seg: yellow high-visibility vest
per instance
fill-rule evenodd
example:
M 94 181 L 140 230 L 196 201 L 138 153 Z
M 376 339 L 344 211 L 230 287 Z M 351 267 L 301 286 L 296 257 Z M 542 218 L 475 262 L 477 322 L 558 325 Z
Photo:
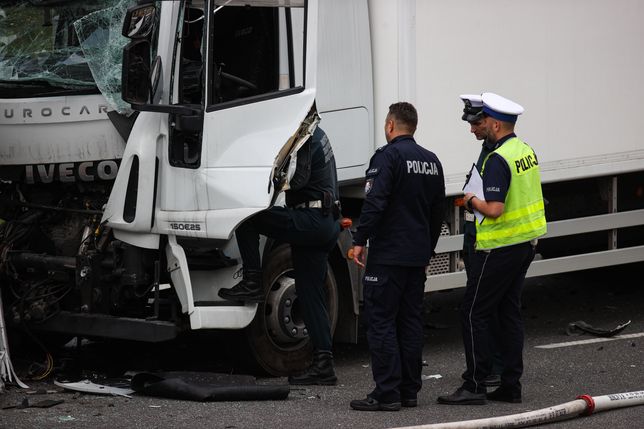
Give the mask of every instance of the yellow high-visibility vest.
M 501 156 L 508 164 L 511 174 L 510 186 L 505 199 L 504 210 L 501 216 L 495 219 L 485 218 L 482 223 L 476 223 L 476 250 L 487 250 L 527 242 L 544 235 L 547 227 L 542 193 L 538 160 L 532 148 L 515 137 L 508 140 L 493 152 Z M 484 160 L 481 173 L 484 177 L 485 164 L 491 154 Z

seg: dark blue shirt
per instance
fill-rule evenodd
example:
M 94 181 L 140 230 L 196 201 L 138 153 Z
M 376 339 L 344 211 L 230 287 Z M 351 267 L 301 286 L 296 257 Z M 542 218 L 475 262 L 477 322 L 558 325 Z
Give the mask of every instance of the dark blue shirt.
M 369 167 L 366 172 L 365 199 L 354 239 L 356 245 L 365 245 L 369 239 L 369 262 L 379 264 L 405 266 L 426 266 L 429 262 L 439 237 L 444 216 L 445 205 L 445 186 L 442 166 L 435 154 L 417 144 L 411 135 L 397 137 L 384 147 L 378 149 L 371 159 Z
M 469 247 L 473 251 L 476 238 L 476 227 L 474 221 L 466 221 L 464 224 L 464 248 Z M 476 165 L 477 170 L 480 171 L 482 167 L 484 161 L 489 154 L 499 147 L 498 141 L 493 143 L 486 139 L 482 144 L 480 153 Z
M 485 164 L 483 175 L 483 187 L 485 200 L 490 201 L 505 202 L 505 198 L 510 185 L 511 173 L 507 163 L 499 154 L 492 153 Z M 497 148 L 501 146 L 510 139 L 516 137 L 513 132 L 497 141 Z

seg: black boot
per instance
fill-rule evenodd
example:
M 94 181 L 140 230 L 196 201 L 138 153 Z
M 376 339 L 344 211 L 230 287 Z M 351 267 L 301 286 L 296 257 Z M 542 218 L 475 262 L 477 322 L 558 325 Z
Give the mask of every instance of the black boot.
M 218 291 L 218 295 L 226 300 L 241 301 L 253 303 L 259 303 L 264 301 L 264 294 L 262 284 L 262 270 L 244 270 L 243 275 L 243 279 L 236 285 L 228 289 L 221 289 Z
M 288 382 L 293 385 L 334 385 L 337 383 L 337 379 L 334 368 L 332 351 L 315 351 L 313 357 L 313 362 L 303 374 L 296 376 L 289 376 Z

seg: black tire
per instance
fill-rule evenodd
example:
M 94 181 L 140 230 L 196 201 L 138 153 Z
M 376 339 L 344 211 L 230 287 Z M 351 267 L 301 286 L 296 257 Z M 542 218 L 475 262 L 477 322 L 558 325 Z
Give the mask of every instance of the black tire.
M 280 245 L 271 251 L 264 266 L 264 287 L 267 297 L 264 303 L 259 304 L 255 318 L 247 330 L 247 340 L 253 356 L 256 362 L 261 369 L 271 375 L 280 376 L 296 373 L 306 368 L 310 362 L 312 348 L 310 340 L 304 331 L 304 324 L 298 313 L 298 307 L 294 289 L 292 257 L 290 245 Z M 328 264 L 325 286 L 327 294 L 327 302 L 331 326 L 331 332 L 334 333 L 338 317 L 338 290 L 332 269 Z

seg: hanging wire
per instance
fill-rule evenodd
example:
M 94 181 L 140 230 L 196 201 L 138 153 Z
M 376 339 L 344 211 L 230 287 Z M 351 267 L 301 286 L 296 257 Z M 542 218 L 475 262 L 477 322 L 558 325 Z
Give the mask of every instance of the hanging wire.
M 233 1 L 231 0 L 227 0 L 226 2 L 222 4 L 213 11 L 213 15 L 215 14 L 221 9 Z

